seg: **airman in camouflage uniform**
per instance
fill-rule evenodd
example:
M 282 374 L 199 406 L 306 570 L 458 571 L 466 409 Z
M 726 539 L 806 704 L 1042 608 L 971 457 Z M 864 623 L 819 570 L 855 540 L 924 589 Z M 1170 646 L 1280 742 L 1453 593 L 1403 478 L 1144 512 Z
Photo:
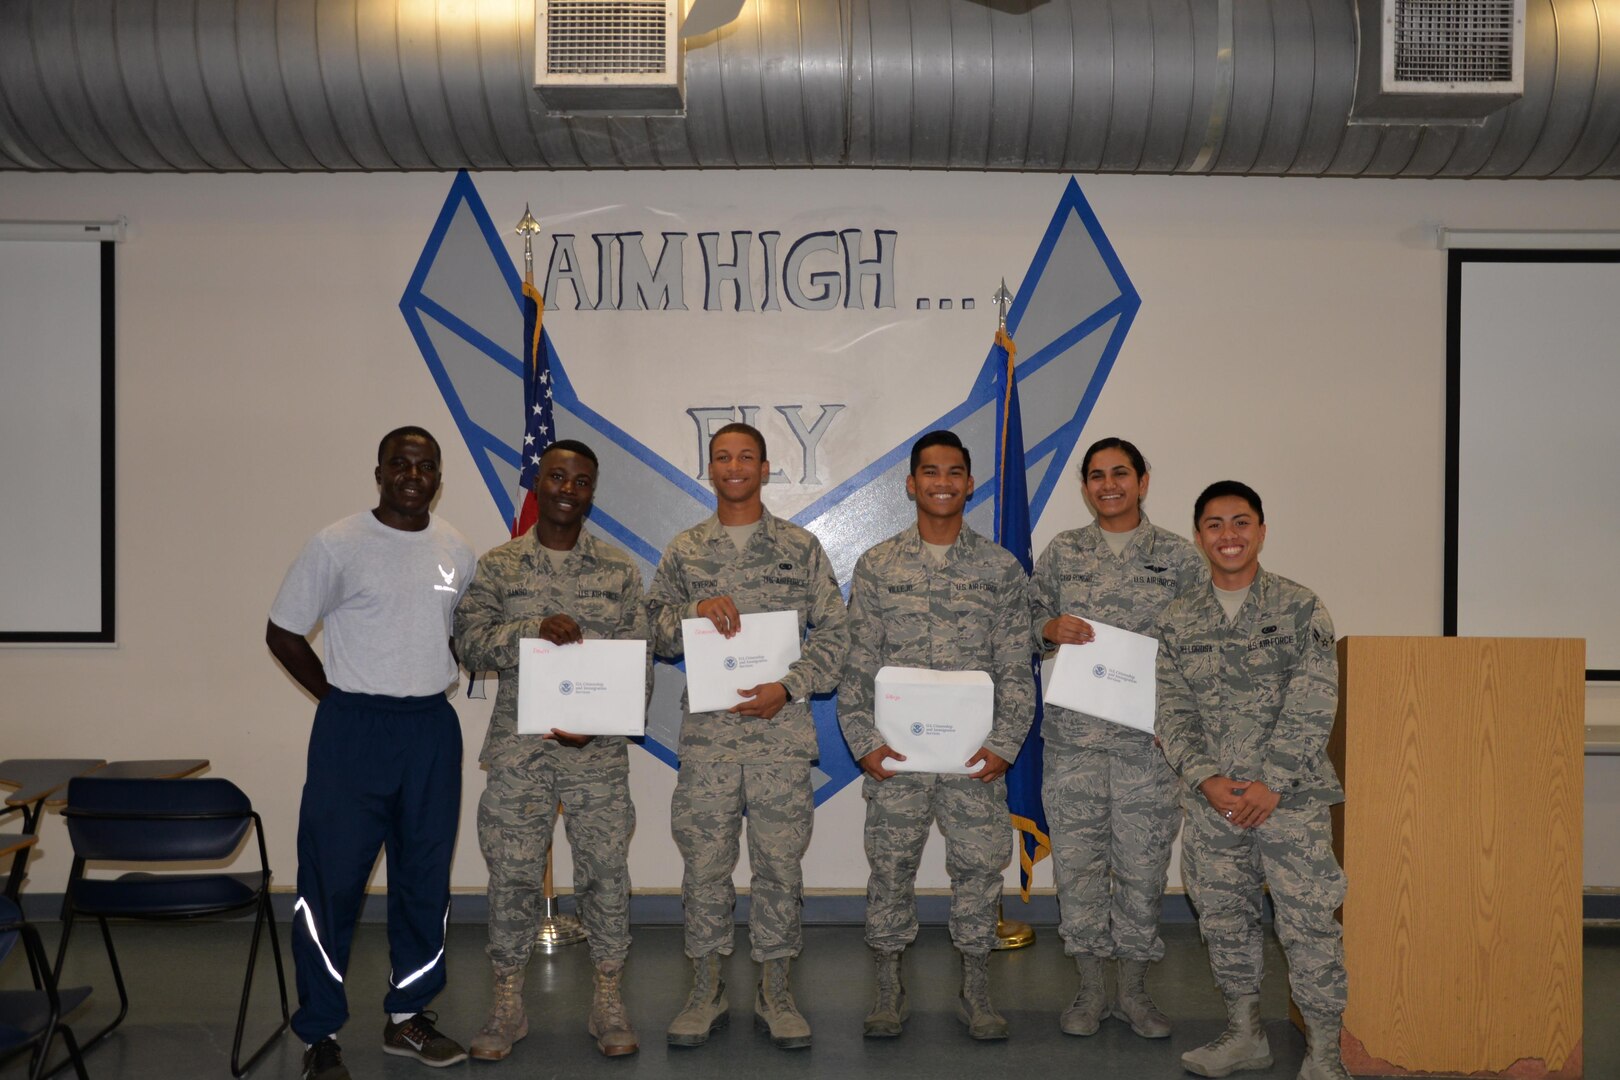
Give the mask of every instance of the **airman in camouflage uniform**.
M 1268 1067 L 1273 1060 L 1257 1012 L 1262 971 L 1261 890 L 1267 884 L 1274 902 L 1277 932 L 1288 962 L 1292 994 L 1306 1021 L 1310 1053 L 1299 1075 L 1305 1080 L 1346 1077 L 1338 1052 L 1340 1020 L 1348 995 L 1340 926 L 1333 915 L 1345 900 L 1345 877 L 1333 854 L 1329 807 L 1345 796 L 1325 750 L 1336 715 L 1337 671 L 1333 622 L 1312 591 L 1258 567 L 1265 529 L 1260 497 L 1244 484 L 1222 480 L 1200 495 L 1195 513 L 1196 539 L 1211 562 L 1212 586 L 1172 602 L 1160 623 L 1157 730 L 1168 759 L 1184 784 L 1183 873 L 1229 1014 L 1229 1029 L 1215 1042 L 1183 1055 L 1183 1066 L 1201 1075 L 1222 1076 L 1236 1069 Z
M 1032 723 L 1034 702 L 1027 579 L 1015 556 L 964 525 L 961 514 L 972 489 L 968 452 L 951 432 L 932 432 L 917 441 L 906 487 L 918 504 L 918 523 L 867 551 L 857 562 L 851 586 L 851 643 L 838 707 L 844 737 L 867 775 L 862 787 L 867 806 L 865 845 L 871 871 L 867 893 L 866 939 L 877 961 L 878 996 L 864 1033 L 874 1037 L 899 1036 L 907 1010 L 900 970 L 900 954 L 918 935 L 914 881 L 931 824 L 937 821 L 946 842 L 953 896 L 948 929 L 965 965 L 960 1014 L 974 1038 L 1005 1039 L 1008 1027 L 989 1002 L 987 958 L 996 941 L 997 910 L 1012 840 L 1004 774 L 1017 755 Z M 983 748 L 968 761 L 972 774 L 892 772 L 882 762 L 896 755 L 874 726 L 874 678 L 887 665 L 990 673 L 996 687 L 993 726 Z
M 637 1049 L 617 988 L 630 944 L 627 851 L 636 816 L 630 797 L 627 743 L 625 737 L 517 734 L 519 639 L 540 637 L 562 644 L 583 639 L 649 639 L 641 573 L 625 552 L 579 528 L 594 491 L 595 458 L 581 443 L 554 443 L 543 456 L 535 486 L 542 515 L 535 528 L 485 554 L 456 613 L 455 638 L 460 659 L 471 670 L 499 670 L 499 691 L 480 759 L 489 773 L 477 820 L 479 842 L 489 870 L 489 952 L 496 974 L 496 1009 L 470 1047 L 474 1058 L 503 1059 L 527 1029 L 521 998 L 523 976 L 543 909 L 543 882 L 559 801 L 573 857 L 575 890 L 597 977 L 590 1026 L 604 1055 L 617 1056 Z M 557 549 L 541 543 L 556 536 L 558 518 L 570 548 Z
M 694 960 L 694 989 L 667 1033 L 671 1045 L 699 1045 L 726 1020 L 728 1006 L 719 974 L 720 958 L 733 951 L 735 891 L 733 881 L 745 811 L 751 870 L 750 934 L 753 960 L 764 965 L 755 1014 L 780 1048 L 808 1047 L 811 1029 L 794 1004 L 788 982 L 789 961 L 802 951 L 802 860 L 809 843 L 814 813 L 811 767 L 819 752 L 809 696 L 835 690 L 847 643 L 847 612 L 829 560 L 814 534 L 772 515 L 760 502 L 760 486 L 769 471 L 762 435 L 745 424 L 723 426 L 710 441 L 709 473 L 720 501 L 716 515 L 678 535 L 663 555 L 650 594 L 650 613 L 659 654 L 682 654 L 681 619 L 707 617 L 728 637 L 751 612 L 798 611 L 803 653 L 780 681 L 748 689 L 748 700 L 728 711 L 691 714 L 685 702 L 678 750 L 681 764 L 672 803 L 672 831 L 684 859 L 683 898 L 686 953 Z
M 1179 784 L 1151 734 L 1047 703 L 1042 728 L 1044 751 L 1042 796 L 1050 832 L 1065 954 L 1075 957 L 1081 988 L 1060 1022 L 1066 1034 L 1094 1035 L 1106 1013 L 1126 1021 L 1140 1037 L 1161 1038 L 1170 1035 L 1170 1022 L 1147 995 L 1146 966 L 1165 954 L 1158 924 L 1173 842 L 1180 823 Z M 1034 636 L 1050 656 L 1062 644 L 1082 646 L 1093 638 L 1088 618 L 1138 633 L 1152 634 L 1164 607 L 1208 576 L 1203 560 L 1191 542 L 1151 523 L 1140 507 L 1151 477 L 1135 445 L 1114 437 L 1093 443 L 1082 459 L 1080 476 L 1097 522 L 1054 536 L 1036 564 L 1032 584 Z M 1114 995 L 1108 994 L 1105 964 L 1118 962 Z

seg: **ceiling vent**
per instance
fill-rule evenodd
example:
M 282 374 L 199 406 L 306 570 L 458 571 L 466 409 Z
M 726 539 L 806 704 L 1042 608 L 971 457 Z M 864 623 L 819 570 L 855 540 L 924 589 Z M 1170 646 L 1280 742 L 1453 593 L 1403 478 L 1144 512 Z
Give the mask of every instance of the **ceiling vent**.
M 1359 64 L 1352 123 L 1475 123 L 1523 96 L 1525 0 L 1358 0 Z
M 679 25 L 681 0 L 536 0 L 535 87 L 549 113 L 569 115 L 674 115 L 683 111 Z

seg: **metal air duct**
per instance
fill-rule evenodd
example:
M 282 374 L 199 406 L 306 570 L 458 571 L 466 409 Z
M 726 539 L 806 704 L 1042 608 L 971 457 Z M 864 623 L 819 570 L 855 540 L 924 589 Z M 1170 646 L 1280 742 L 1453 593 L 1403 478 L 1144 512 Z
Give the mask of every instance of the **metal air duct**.
M 1347 176 L 1611 177 L 1620 172 L 1620 4 L 1613 0 L 1527 0 L 1522 98 L 1473 124 L 1352 124 L 1358 61 L 1356 5 L 1344 0 L 752 0 L 734 22 L 686 41 L 684 116 L 550 117 L 533 90 L 533 0 L 0 0 L 0 168 L 36 170 L 261 171 L 747 167 L 864 167 Z

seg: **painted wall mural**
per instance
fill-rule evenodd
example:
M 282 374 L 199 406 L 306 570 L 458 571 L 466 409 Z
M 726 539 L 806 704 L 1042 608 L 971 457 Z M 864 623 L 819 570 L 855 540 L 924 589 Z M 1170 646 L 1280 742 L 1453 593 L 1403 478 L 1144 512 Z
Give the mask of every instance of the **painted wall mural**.
M 538 198 L 534 210 L 546 229 L 535 245 L 535 275 L 546 299 L 544 343 L 553 373 L 557 437 L 585 440 L 601 457 L 601 478 L 589 527 L 632 553 L 648 576 L 672 536 L 709 515 L 715 502 L 702 473 L 709 432 L 740 419 L 766 432 L 773 470 L 765 495 L 772 510 L 817 534 L 845 588 L 858 555 L 914 520 L 903 486 L 909 445 L 923 430 L 954 428 L 972 451 L 978 484 L 967 521 L 986 536 L 993 533 L 997 374 L 990 352 L 997 319 L 991 296 L 1007 268 L 986 265 L 980 239 L 919 218 L 905 206 L 800 207 L 763 226 L 745 213 L 697 205 L 592 207 L 547 217 Z M 492 512 L 510 523 L 516 504 L 523 419 L 521 273 L 469 173 L 454 179 L 399 306 L 489 491 Z M 1015 341 L 1032 522 L 1038 523 L 1142 302 L 1075 179 L 1062 186 L 1044 234 L 996 240 L 1030 254 L 1006 319 Z M 644 748 L 673 767 L 684 678 L 679 665 L 659 662 Z M 815 779 L 818 805 L 860 775 L 840 736 L 831 698 L 814 702 L 821 756 Z M 515 223 L 523 208 L 503 208 Z

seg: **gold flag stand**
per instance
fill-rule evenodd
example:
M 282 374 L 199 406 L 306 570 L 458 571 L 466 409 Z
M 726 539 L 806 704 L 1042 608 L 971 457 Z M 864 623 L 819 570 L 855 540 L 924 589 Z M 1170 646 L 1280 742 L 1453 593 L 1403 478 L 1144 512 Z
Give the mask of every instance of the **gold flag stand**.
M 1001 905 L 998 900 L 997 941 L 994 947 L 995 951 L 1008 951 L 1024 948 L 1034 944 L 1036 939 L 1034 929 L 1025 922 L 1005 919 L 1002 915 Z

